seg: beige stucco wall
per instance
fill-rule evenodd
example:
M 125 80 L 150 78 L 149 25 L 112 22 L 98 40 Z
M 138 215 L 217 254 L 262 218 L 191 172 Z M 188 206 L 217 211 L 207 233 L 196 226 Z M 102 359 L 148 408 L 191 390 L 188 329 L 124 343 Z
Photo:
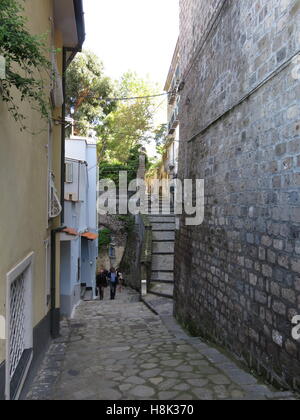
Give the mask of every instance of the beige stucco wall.
M 48 226 L 47 200 L 48 188 L 48 162 L 47 151 L 48 137 L 47 124 L 41 118 L 37 112 L 33 111 L 29 105 L 24 103 L 20 108 L 28 117 L 27 121 L 28 131 L 21 133 L 18 126 L 8 112 L 0 96 L 0 249 L 0 316 L 5 317 L 6 274 L 11 270 L 31 252 L 35 254 L 33 289 L 33 328 L 44 318 L 47 309 L 45 304 L 46 286 L 45 276 L 46 270 L 46 253 L 44 241 L 50 237 L 50 228 L 59 225 L 59 218 Z M 26 13 L 30 16 L 28 27 L 32 33 L 40 34 L 49 33 L 49 48 L 51 28 L 49 18 L 53 16 L 52 0 L 26 0 Z M 57 187 L 59 191 L 60 184 L 60 126 L 54 129 L 54 145 L 53 156 Z M 5 358 L 5 342 L 2 338 L 0 329 L 0 364 Z M 57 241 L 57 277 L 59 285 L 59 241 Z M 41 132 L 37 135 L 33 135 L 29 132 Z

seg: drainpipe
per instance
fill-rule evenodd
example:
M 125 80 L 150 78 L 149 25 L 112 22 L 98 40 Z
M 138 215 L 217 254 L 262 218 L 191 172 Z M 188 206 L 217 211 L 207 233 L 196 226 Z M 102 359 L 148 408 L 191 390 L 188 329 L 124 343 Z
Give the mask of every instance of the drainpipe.
M 52 338 L 54 339 L 59 337 L 60 329 L 60 309 L 56 307 L 56 235 L 64 230 L 65 226 L 60 227 L 52 230 L 51 233 L 51 305 L 50 318 L 51 316 L 50 323 L 50 330 Z
M 61 204 L 62 208 L 61 217 L 61 224 L 65 223 L 64 222 L 64 204 L 65 182 L 65 140 L 66 136 L 65 131 L 66 128 L 64 123 L 61 126 Z M 63 73 L 62 77 L 63 91 L 64 102 L 62 106 L 62 121 L 64 122 L 65 121 L 66 117 L 66 104 L 65 100 L 66 94 L 66 79 L 67 61 L 66 63 L 67 52 L 66 48 L 63 48 Z
M 61 232 L 65 229 L 64 222 L 64 206 L 65 184 L 65 125 L 64 122 L 61 126 L 61 204 L 62 210 L 60 216 L 61 222 L 61 226 L 51 231 L 51 300 L 50 323 L 50 330 L 52 338 L 56 338 L 59 337 L 60 327 L 60 309 L 56 307 L 56 239 L 56 235 Z M 62 78 L 63 92 L 64 102 L 62 106 L 62 121 L 65 121 L 66 115 L 66 106 L 65 102 L 66 86 L 66 79 L 67 61 L 66 63 L 67 52 L 66 48 L 63 48 L 63 71 Z

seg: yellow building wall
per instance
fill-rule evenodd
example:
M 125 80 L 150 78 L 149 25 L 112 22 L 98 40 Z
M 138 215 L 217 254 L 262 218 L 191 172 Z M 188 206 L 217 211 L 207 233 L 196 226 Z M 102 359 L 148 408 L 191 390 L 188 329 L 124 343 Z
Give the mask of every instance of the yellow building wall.
M 20 133 L 19 127 L 9 113 L 0 96 L 0 236 L 0 365 L 5 359 L 5 342 L 1 328 L 1 317 L 6 317 L 5 303 L 6 289 L 6 274 L 25 258 L 29 253 L 34 252 L 35 256 L 33 286 L 33 328 L 45 317 L 46 310 L 46 258 L 45 241 L 50 237 L 51 229 L 59 225 L 59 218 L 48 224 L 48 157 L 47 153 L 48 137 L 47 123 L 26 103 L 21 104 L 21 111 L 28 116 L 26 123 L 28 130 Z M 50 56 L 51 34 L 51 23 L 49 18 L 53 16 L 53 7 L 52 0 L 26 0 L 25 5 L 28 18 L 28 28 L 31 33 L 38 34 L 48 33 L 49 47 L 49 58 Z M 54 139 L 53 156 L 56 187 L 60 191 L 60 178 L 61 130 L 59 126 L 54 128 Z M 59 271 L 60 257 L 59 240 L 57 240 L 57 282 L 59 286 Z M 59 43 L 60 38 L 57 34 L 56 39 L 58 43 L 57 47 L 61 47 Z M 32 132 L 39 133 L 33 136 Z M 60 115 L 57 109 L 56 115 Z

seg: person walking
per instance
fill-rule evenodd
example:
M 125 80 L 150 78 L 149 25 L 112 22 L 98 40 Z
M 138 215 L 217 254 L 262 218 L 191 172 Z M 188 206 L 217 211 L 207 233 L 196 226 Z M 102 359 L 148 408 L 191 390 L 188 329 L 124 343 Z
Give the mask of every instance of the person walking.
M 116 271 L 114 268 L 111 268 L 110 273 L 109 271 L 108 277 L 110 284 L 111 300 L 115 300 L 117 286 L 118 284 L 118 279 Z
M 119 269 L 117 269 L 118 285 L 119 285 L 118 290 L 121 293 L 124 289 L 124 285 L 125 287 L 123 276 Z
M 108 286 L 107 282 L 108 272 L 102 268 L 98 274 L 97 273 L 96 281 L 96 285 L 101 302 L 104 298 L 104 291 L 107 286 Z

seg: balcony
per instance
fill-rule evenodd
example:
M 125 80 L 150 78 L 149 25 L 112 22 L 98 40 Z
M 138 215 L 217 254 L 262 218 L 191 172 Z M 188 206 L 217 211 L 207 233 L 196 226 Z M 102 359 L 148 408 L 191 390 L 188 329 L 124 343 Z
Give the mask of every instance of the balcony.
M 172 135 L 175 131 L 179 123 L 179 110 L 177 105 L 176 108 L 175 108 L 168 126 L 168 135 Z
M 174 76 L 171 86 L 171 92 L 169 95 L 169 105 L 173 105 L 175 103 L 177 95 L 177 91 L 180 84 L 180 74 L 179 67 L 177 67 Z

